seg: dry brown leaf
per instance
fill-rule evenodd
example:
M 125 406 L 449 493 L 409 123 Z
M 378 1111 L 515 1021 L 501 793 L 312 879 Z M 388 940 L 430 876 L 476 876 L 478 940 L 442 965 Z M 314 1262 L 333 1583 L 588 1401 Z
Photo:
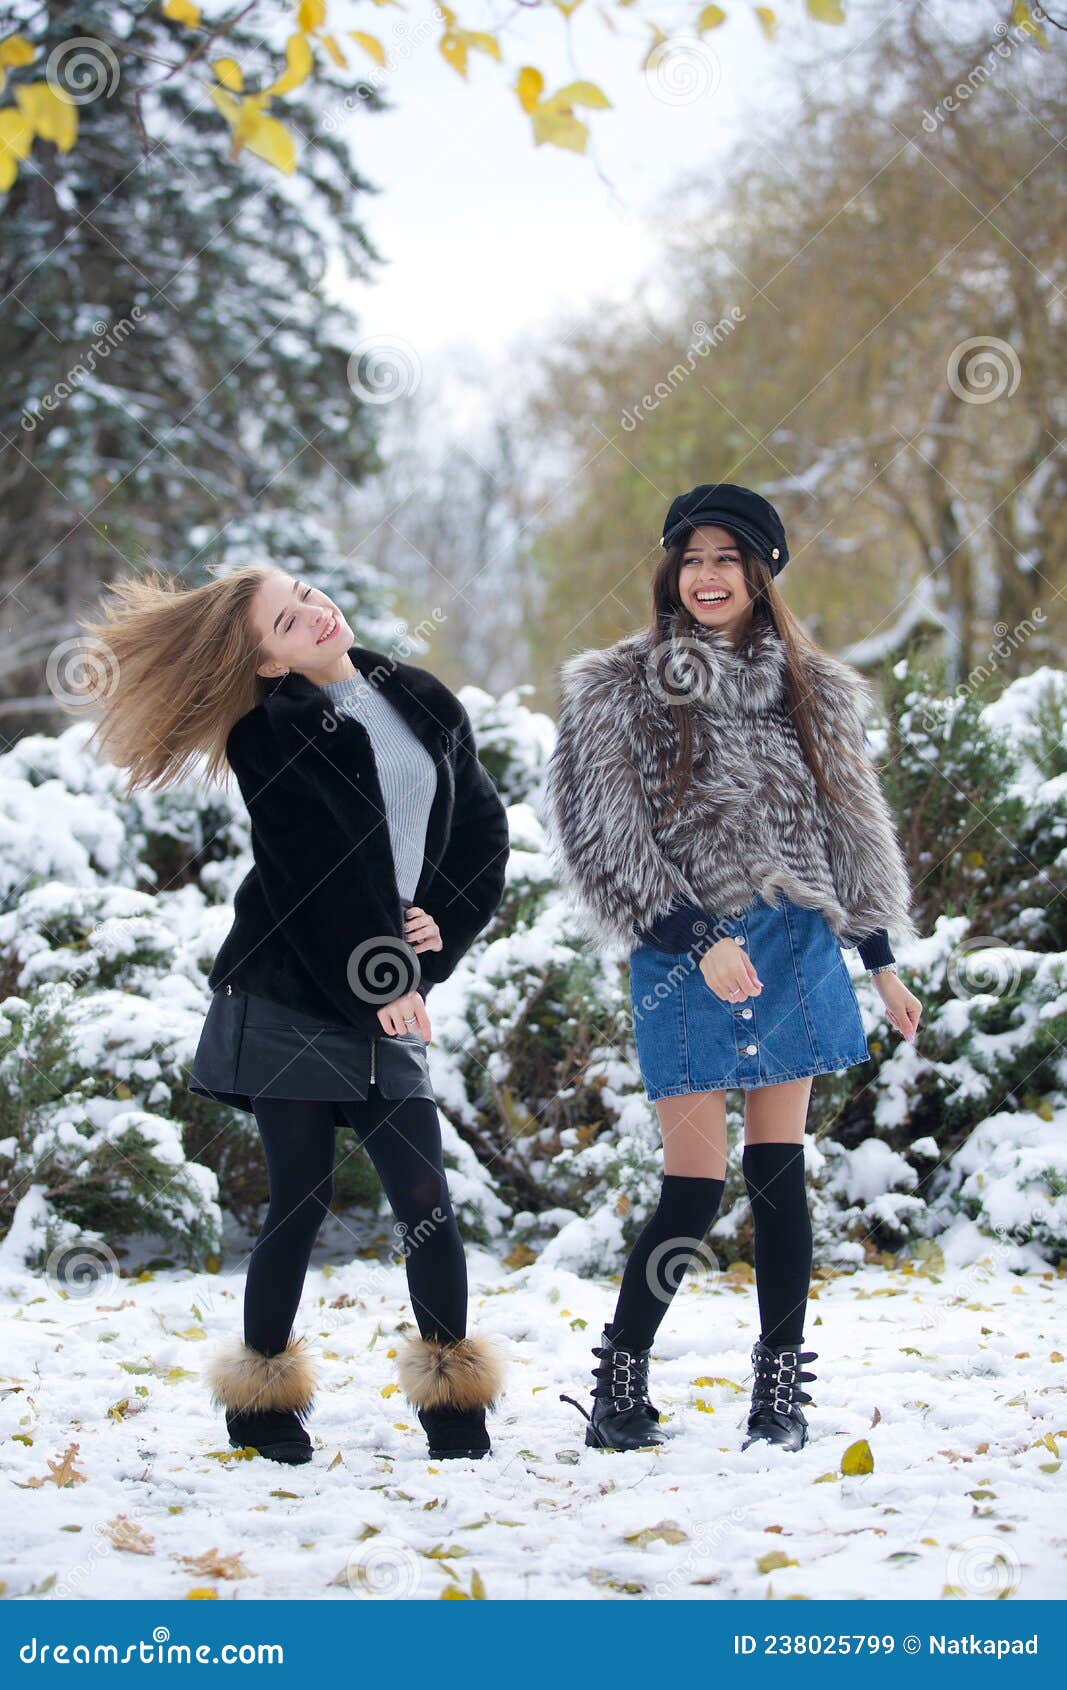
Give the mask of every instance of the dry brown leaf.
M 46 1458 L 50 1473 L 42 1477 L 33 1477 L 26 1481 L 24 1488 L 36 1488 L 50 1482 L 61 1488 L 65 1486 L 87 1482 L 87 1476 L 78 1471 L 73 1464 L 79 1449 L 78 1443 L 72 1443 L 57 1462 Z
M 207 1578 L 240 1579 L 253 1576 L 244 1565 L 240 1552 L 222 1556 L 216 1547 L 196 1556 L 181 1555 L 177 1557 L 188 1572 Z
M 146 1531 L 135 1522 L 121 1514 L 105 1524 L 104 1532 L 116 1549 L 127 1552 L 145 1555 L 154 1554 L 153 1539 Z

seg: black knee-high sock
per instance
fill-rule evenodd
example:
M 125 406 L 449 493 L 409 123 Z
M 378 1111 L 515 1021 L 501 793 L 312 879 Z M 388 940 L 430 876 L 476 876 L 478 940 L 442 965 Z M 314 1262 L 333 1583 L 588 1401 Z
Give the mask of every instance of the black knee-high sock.
M 755 1272 L 763 1342 L 771 1344 L 798 1344 L 803 1338 L 813 1252 L 811 1223 L 805 1182 L 803 1144 L 769 1141 L 744 1146 L 741 1165 L 753 1212 Z
M 725 1184 L 719 1179 L 665 1174 L 658 1205 L 639 1236 L 626 1263 L 614 1318 L 609 1329 L 613 1340 L 631 1351 L 649 1348 L 680 1281 L 698 1253 L 698 1248 L 719 1209 Z

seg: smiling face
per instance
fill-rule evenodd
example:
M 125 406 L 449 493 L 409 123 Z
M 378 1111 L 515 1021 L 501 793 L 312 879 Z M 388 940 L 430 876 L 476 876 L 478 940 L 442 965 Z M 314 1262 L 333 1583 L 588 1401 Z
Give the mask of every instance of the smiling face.
M 266 578 L 251 602 L 250 614 L 261 643 L 262 659 L 256 671 L 266 679 L 276 678 L 292 670 L 318 681 L 342 678 L 351 668 L 346 656 L 353 641 L 353 632 L 329 595 L 302 579 L 277 570 Z
M 745 575 L 740 548 L 728 529 L 713 525 L 703 525 L 694 529 L 686 542 L 678 575 L 678 590 L 681 601 L 693 618 L 705 626 L 721 628 L 734 640 L 747 622 L 753 601 Z

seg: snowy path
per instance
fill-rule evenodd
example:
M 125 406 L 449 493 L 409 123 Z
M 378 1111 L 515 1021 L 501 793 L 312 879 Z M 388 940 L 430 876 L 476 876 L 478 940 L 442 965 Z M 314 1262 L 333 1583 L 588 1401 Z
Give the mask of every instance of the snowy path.
M 63 1299 L 41 1279 L 7 1270 L 0 1277 L 3 1330 L 0 1423 L 6 1527 L 1 1577 L 6 1597 L 250 1597 L 358 1600 L 377 1595 L 438 1599 L 447 1591 L 492 1598 L 981 1597 L 1006 1592 L 1037 1599 L 1063 1596 L 1067 1530 L 1060 1454 L 1067 1445 L 1067 1366 L 1063 1275 L 994 1275 L 979 1265 L 938 1278 L 876 1267 L 818 1282 L 806 1339 L 819 1353 L 809 1448 L 791 1456 L 739 1451 L 756 1302 L 748 1272 L 696 1277 L 681 1290 L 655 1345 L 651 1384 L 672 1440 L 658 1452 L 614 1456 L 584 1449 L 578 1412 L 557 1400 L 560 1389 L 588 1400 L 590 1353 L 615 1288 L 537 1265 L 510 1273 L 482 1251 L 471 1251 L 472 1329 L 498 1333 L 510 1351 L 510 1378 L 489 1462 L 429 1464 L 416 1419 L 394 1389 L 390 1344 L 409 1313 L 401 1267 L 351 1256 L 342 1231 L 318 1247 L 296 1326 L 318 1350 L 321 1391 L 311 1426 L 316 1458 L 299 1469 L 234 1454 L 197 1373 L 210 1346 L 240 1329 L 242 1249 L 232 1249 L 220 1274 L 173 1272 L 109 1281 L 91 1295 Z M 844 1450 L 866 1437 L 874 1458 L 872 1473 L 841 1477 Z M 49 1465 L 84 1475 L 84 1481 L 56 1486 Z

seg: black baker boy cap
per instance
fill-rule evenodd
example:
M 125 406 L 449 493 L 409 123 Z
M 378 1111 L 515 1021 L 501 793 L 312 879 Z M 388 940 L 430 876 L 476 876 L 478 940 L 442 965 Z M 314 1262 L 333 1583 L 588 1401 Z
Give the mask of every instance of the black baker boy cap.
M 778 513 L 770 502 L 754 491 L 734 484 L 719 483 L 700 485 L 674 499 L 669 508 L 663 530 L 663 546 L 667 547 L 699 525 L 713 524 L 729 528 L 752 547 L 776 576 L 790 559 L 784 527 Z

